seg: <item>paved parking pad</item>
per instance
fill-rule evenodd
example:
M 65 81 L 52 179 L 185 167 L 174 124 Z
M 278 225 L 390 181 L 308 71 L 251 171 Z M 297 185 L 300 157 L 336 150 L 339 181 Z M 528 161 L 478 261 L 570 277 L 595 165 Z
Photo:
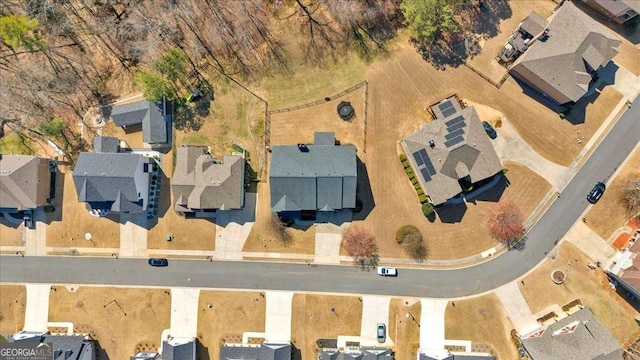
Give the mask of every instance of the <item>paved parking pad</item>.
M 49 284 L 26 284 L 26 305 L 24 331 L 48 331 L 49 295 L 50 297 L 51 285 Z
M 268 291 L 265 293 L 266 303 L 265 336 L 267 342 L 276 343 L 285 343 L 291 341 L 291 329 L 292 307 L 293 292 Z
M 362 310 L 361 331 L 360 336 L 364 339 L 370 340 L 370 346 L 378 346 L 382 345 L 377 342 L 377 323 L 384 323 L 386 326 L 388 331 L 390 297 L 378 296 L 372 296 L 364 295 L 362 298 Z M 385 346 L 392 346 L 394 341 L 387 335 Z
M 198 306 L 200 289 L 188 288 L 171 288 L 171 314 L 170 333 L 172 337 L 183 338 L 192 338 L 197 336 Z
M 423 298 L 421 301 L 420 332 L 420 349 L 444 349 L 445 341 L 445 312 L 448 300 L 444 299 L 437 299 Z

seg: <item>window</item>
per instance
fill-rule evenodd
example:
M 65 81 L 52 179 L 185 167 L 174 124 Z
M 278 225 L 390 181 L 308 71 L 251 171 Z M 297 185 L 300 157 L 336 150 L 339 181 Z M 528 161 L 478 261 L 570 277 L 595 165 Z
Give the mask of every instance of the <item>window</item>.
M 149 163 L 144 163 L 143 170 L 144 173 L 148 173 L 149 171 Z

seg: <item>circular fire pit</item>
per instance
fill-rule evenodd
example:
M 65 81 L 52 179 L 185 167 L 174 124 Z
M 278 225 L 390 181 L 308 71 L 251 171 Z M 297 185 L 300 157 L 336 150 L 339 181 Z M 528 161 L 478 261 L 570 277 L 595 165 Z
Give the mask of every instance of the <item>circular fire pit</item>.
M 562 284 L 566 279 L 566 275 L 563 271 L 559 270 L 554 270 L 551 275 L 552 281 L 556 284 Z

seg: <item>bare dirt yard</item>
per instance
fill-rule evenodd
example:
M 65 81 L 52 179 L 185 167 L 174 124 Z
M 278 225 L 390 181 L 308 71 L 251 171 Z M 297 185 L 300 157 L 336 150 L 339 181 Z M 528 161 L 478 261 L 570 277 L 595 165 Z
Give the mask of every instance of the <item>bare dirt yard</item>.
M 543 262 L 540 266 L 524 279 L 524 285 L 520 283 L 519 287 L 531 310 L 534 314 L 554 304 L 563 305 L 577 298 L 581 299 L 582 303 L 591 309 L 596 316 L 621 344 L 627 344 L 640 336 L 640 329 L 634 319 L 638 316 L 638 312 L 628 303 L 610 288 L 606 275 L 600 269 L 592 270 L 586 266 L 592 260 L 573 245 L 565 242 L 559 247 L 559 254 L 555 259 L 551 258 Z M 566 275 L 566 281 L 560 285 L 553 284 L 550 273 L 555 270 L 563 270 Z
M 481 41 L 482 48 L 481 53 L 467 60 L 468 64 L 476 68 L 495 82 L 498 82 L 506 74 L 507 69 L 499 64 L 495 59 L 511 34 L 522 21 L 533 11 L 546 18 L 550 15 L 557 4 L 550 0 L 531 0 L 527 1 L 513 1 L 509 2 L 510 12 L 510 16 L 500 22 L 498 32 L 494 34 L 488 34 Z
M 306 228 L 302 228 L 295 226 L 287 227 L 286 232 L 291 236 L 291 241 L 287 242 L 281 241 L 270 229 L 270 223 L 272 214 L 270 206 L 270 198 L 268 182 L 261 182 L 258 186 L 258 199 L 256 220 L 246 241 L 243 248 L 243 252 L 276 252 L 300 254 L 313 254 L 315 250 L 315 226 L 312 225 Z
M 396 358 L 400 360 L 405 359 L 414 359 L 420 344 L 420 330 L 419 326 L 421 314 L 421 304 L 419 299 L 411 298 L 395 298 L 390 301 L 388 327 L 387 331 L 389 337 L 394 341 L 395 345 L 394 351 Z M 415 317 L 415 322 L 411 317 L 407 317 L 407 313 Z
M 490 352 L 499 359 L 518 359 L 517 350 L 511 340 L 510 332 L 513 327 L 500 302 L 495 294 L 490 294 L 471 299 L 449 302 L 445 315 L 445 338 L 451 340 L 472 340 L 472 348 L 478 351 Z M 489 347 L 494 351 L 488 350 Z
M 315 342 L 319 339 L 334 339 L 339 335 L 359 336 L 362 317 L 362 304 L 358 297 L 300 294 L 294 294 L 292 308 L 292 344 L 302 352 L 302 359 L 316 359 L 318 354 Z M 330 310 L 334 308 L 334 313 Z
M 72 172 L 71 168 L 66 168 L 58 175 L 58 180 L 63 188 L 62 199 L 58 200 L 55 211 L 50 217 L 56 219 L 47 226 L 47 247 L 60 247 L 76 249 L 82 253 L 81 248 L 87 247 L 100 248 L 118 248 L 120 243 L 120 226 L 118 217 L 109 216 L 105 218 L 91 216 L 86 208 L 86 204 L 78 201 L 77 194 L 73 183 Z M 85 233 L 92 233 L 91 241 L 85 240 Z
M 25 318 L 26 290 L 25 286 L 15 285 L 0 285 L 0 337 L 4 337 L 5 339 L 9 336 L 23 330 Z
M 167 291 L 160 289 L 150 289 L 83 287 L 77 288 L 72 292 L 61 286 L 55 286 L 51 292 L 49 307 L 49 321 L 73 322 L 75 333 L 88 333 L 98 340 L 109 359 L 126 359 L 140 350 L 155 351 L 160 344 L 162 331 L 170 326 L 170 312 L 171 301 Z
M 243 332 L 263 332 L 265 328 L 265 319 L 266 303 L 263 293 L 253 292 L 200 291 L 198 310 L 198 338 L 200 342 L 207 350 L 207 354 L 202 354 L 204 359 L 219 359 L 220 347 L 226 342 L 233 343 L 241 343 Z
M 22 239 L 23 223 L 18 224 L 20 225 L 15 225 L 9 222 L 0 215 L 0 246 L 22 246 Z
M 623 188 L 626 181 L 631 178 L 640 178 L 640 151 L 636 150 L 630 157 L 628 161 L 609 185 L 602 197 L 598 202 L 590 208 L 586 216 L 588 226 L 604 239 L 608 240 L 615 230 L 624 225 L 633 215 L 627 212 L 621 200 Z M 606 217 L 601 215 L 606 213 Z

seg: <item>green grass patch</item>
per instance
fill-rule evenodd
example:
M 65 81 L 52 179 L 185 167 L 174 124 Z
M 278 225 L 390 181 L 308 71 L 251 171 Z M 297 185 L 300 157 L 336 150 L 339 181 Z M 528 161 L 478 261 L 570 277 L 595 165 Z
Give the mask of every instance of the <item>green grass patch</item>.
M 209 138 L 204 134 L 196 132 L 185 135 L 183 142 L 184 144 L 191 145 L 200 145 L 204 146 L 209 145 Z
M 13 154 L 30 155 L 34 155 L 35 153 L 29 140 L 29 139 L 22 137 L 16 133 L 12 133 L 7 135 L 6 135 L 0 139 L 0 153 L 5 154 Z

